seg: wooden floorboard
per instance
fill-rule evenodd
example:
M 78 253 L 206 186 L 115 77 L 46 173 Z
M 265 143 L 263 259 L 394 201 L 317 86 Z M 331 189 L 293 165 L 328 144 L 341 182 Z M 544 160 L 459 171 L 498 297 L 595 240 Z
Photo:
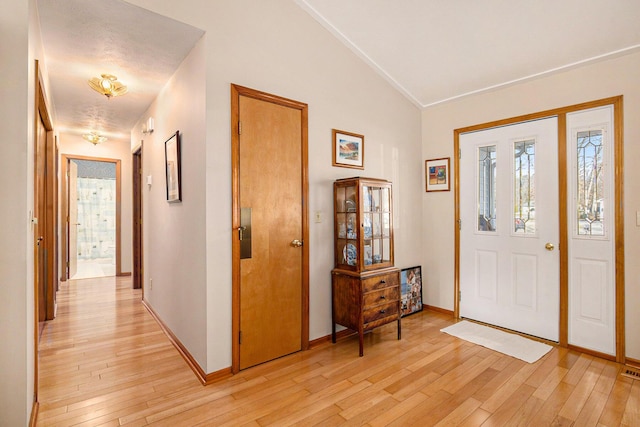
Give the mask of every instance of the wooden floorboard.
M 431 426 L 640 426 L 640 381 L 621 376 L 622 365 L 563 348 L 554 348 L 538 362 L 530 364 L 441 333 L 439 329 L 455 323 L 447 314 L 429 311 L 414 314 L 403 319 L 403 339 L 397 341 L 395 326 L 387 325 L 365 335 L 365 357 L 358 357 L 358 337 L 348 337 L 335 344 L 328 343 L 247 370 L 208 386 L 203 386 L 141 303 L 141 290 L 132 290 L 131 277 L 72 280 L 63 283 L 59 292 L 57 318 L 43 325 L 40 347 L 39 402 L 38 426 L 288 426 Z

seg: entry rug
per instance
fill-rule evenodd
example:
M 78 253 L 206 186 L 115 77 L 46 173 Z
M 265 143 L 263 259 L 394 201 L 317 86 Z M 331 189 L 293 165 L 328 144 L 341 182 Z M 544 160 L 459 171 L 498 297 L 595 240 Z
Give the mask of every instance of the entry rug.
M 522 360 L 530 363 L 534 363 L 552 349 L 552 347 L 543 343 L 522 337 L 522 336 L 506 332 L 493 328 L 466 321 L 462 321 L 440 330 L 442 332 Z

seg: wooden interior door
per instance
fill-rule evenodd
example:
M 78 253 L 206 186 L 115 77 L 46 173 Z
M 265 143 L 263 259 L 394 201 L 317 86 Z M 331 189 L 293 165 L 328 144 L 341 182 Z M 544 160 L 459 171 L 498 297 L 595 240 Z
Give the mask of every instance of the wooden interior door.
M 41 322 L 47 319 L 47 282 L 46 278 L 47 274 L 47 260 L 45 236 L 46 228 L 46 183 L 45 179 L 46 169 L 46 127 L 40 114 L 36 123 L 37 127 L 35 154 L 35 170 L 34 207 L 36 220 L 34 229 L 35 247 L 35 251 L 36 255 L 34 260 L 36 271 L 35 279 L 38 298 L 37 299 L 38 320 Z
M 143 239 L 142 216 L 142 146 L 133 155 L 133 175 L 132 179 L 133 191 L 133 233 L 132 237 L 133 243 L 133 289 L 142 289 L 143 275 Z
M 69 159 L 68 170 L 68 210 L 69 214 L 68 219 L 68 277 L 71 279 L 77 272 L 77 238 L 78 222 L 77 189 L 78 167 L 73 160 Z
M 244 369 L 303 349 L 308 346 L 308 252 L 304 244 L 308 234 L 306 200 L 306 104 L 284 105 L 251 92 L 237 97 L 238 133 L 237 137 L 238 157 L 234 169 L 237 173 L 237 187 L 235 217 L 239 221 L 241 211 L 251 220 L 235 224 L 234 258 L 238 271 L 236 288 L 238 293 L 238 327 L 237 368 Z M 240 243 L 249 248 L 250 254 L 239 252 Z

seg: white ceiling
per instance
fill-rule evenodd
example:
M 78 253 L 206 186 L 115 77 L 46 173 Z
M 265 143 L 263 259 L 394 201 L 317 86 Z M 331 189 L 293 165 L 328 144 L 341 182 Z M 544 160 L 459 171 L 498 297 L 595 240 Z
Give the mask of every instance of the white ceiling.
M 298 4 L 360 56 L 417 105 L 423 108 L 475 93 L 543 75 L 606 57 L 640 50 L 640 0 L 355 0 L 295 0 Z
M 47 94 L 53 101 L 56 119 L 56 128 L 61 131 L 77 134 L 96 131 L 111 138 L 129 138 L 129 132 L 204 32 L 198 29 L 140 8 L 120 0 L 37 0 L 46 65 L 49 76 L 51 93 Z M 97 77 L 103 73 L 113 74 L 128 87 L 128 94 L 109 99 L 89 88 L 87 81 L 93 77 Z
M 640 50 L 640 1 L 635 0 L 333 0 L 293 0 L 355 52 L 415 104 L 422 108 L 604 58 Z M 119 0 L 37 0 L 46 62 L 58 130 L 79 134 L 94 130 L 113 138 L 128 138 L 130 130 L 204 32 L 198 29 Z M 103 73 L 113 74 L 130 89 L 127 95 L 109 100 L 90 89 L 87 80 Z

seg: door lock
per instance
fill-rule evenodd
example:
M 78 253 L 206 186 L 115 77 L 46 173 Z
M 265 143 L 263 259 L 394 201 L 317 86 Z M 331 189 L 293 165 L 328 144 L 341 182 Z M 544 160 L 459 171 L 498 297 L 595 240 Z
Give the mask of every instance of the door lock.
M 301 247 L 303 246 L 303 242 L 297 239 L 295 239 L 291 242 L 291 246 L 296 247 Z

